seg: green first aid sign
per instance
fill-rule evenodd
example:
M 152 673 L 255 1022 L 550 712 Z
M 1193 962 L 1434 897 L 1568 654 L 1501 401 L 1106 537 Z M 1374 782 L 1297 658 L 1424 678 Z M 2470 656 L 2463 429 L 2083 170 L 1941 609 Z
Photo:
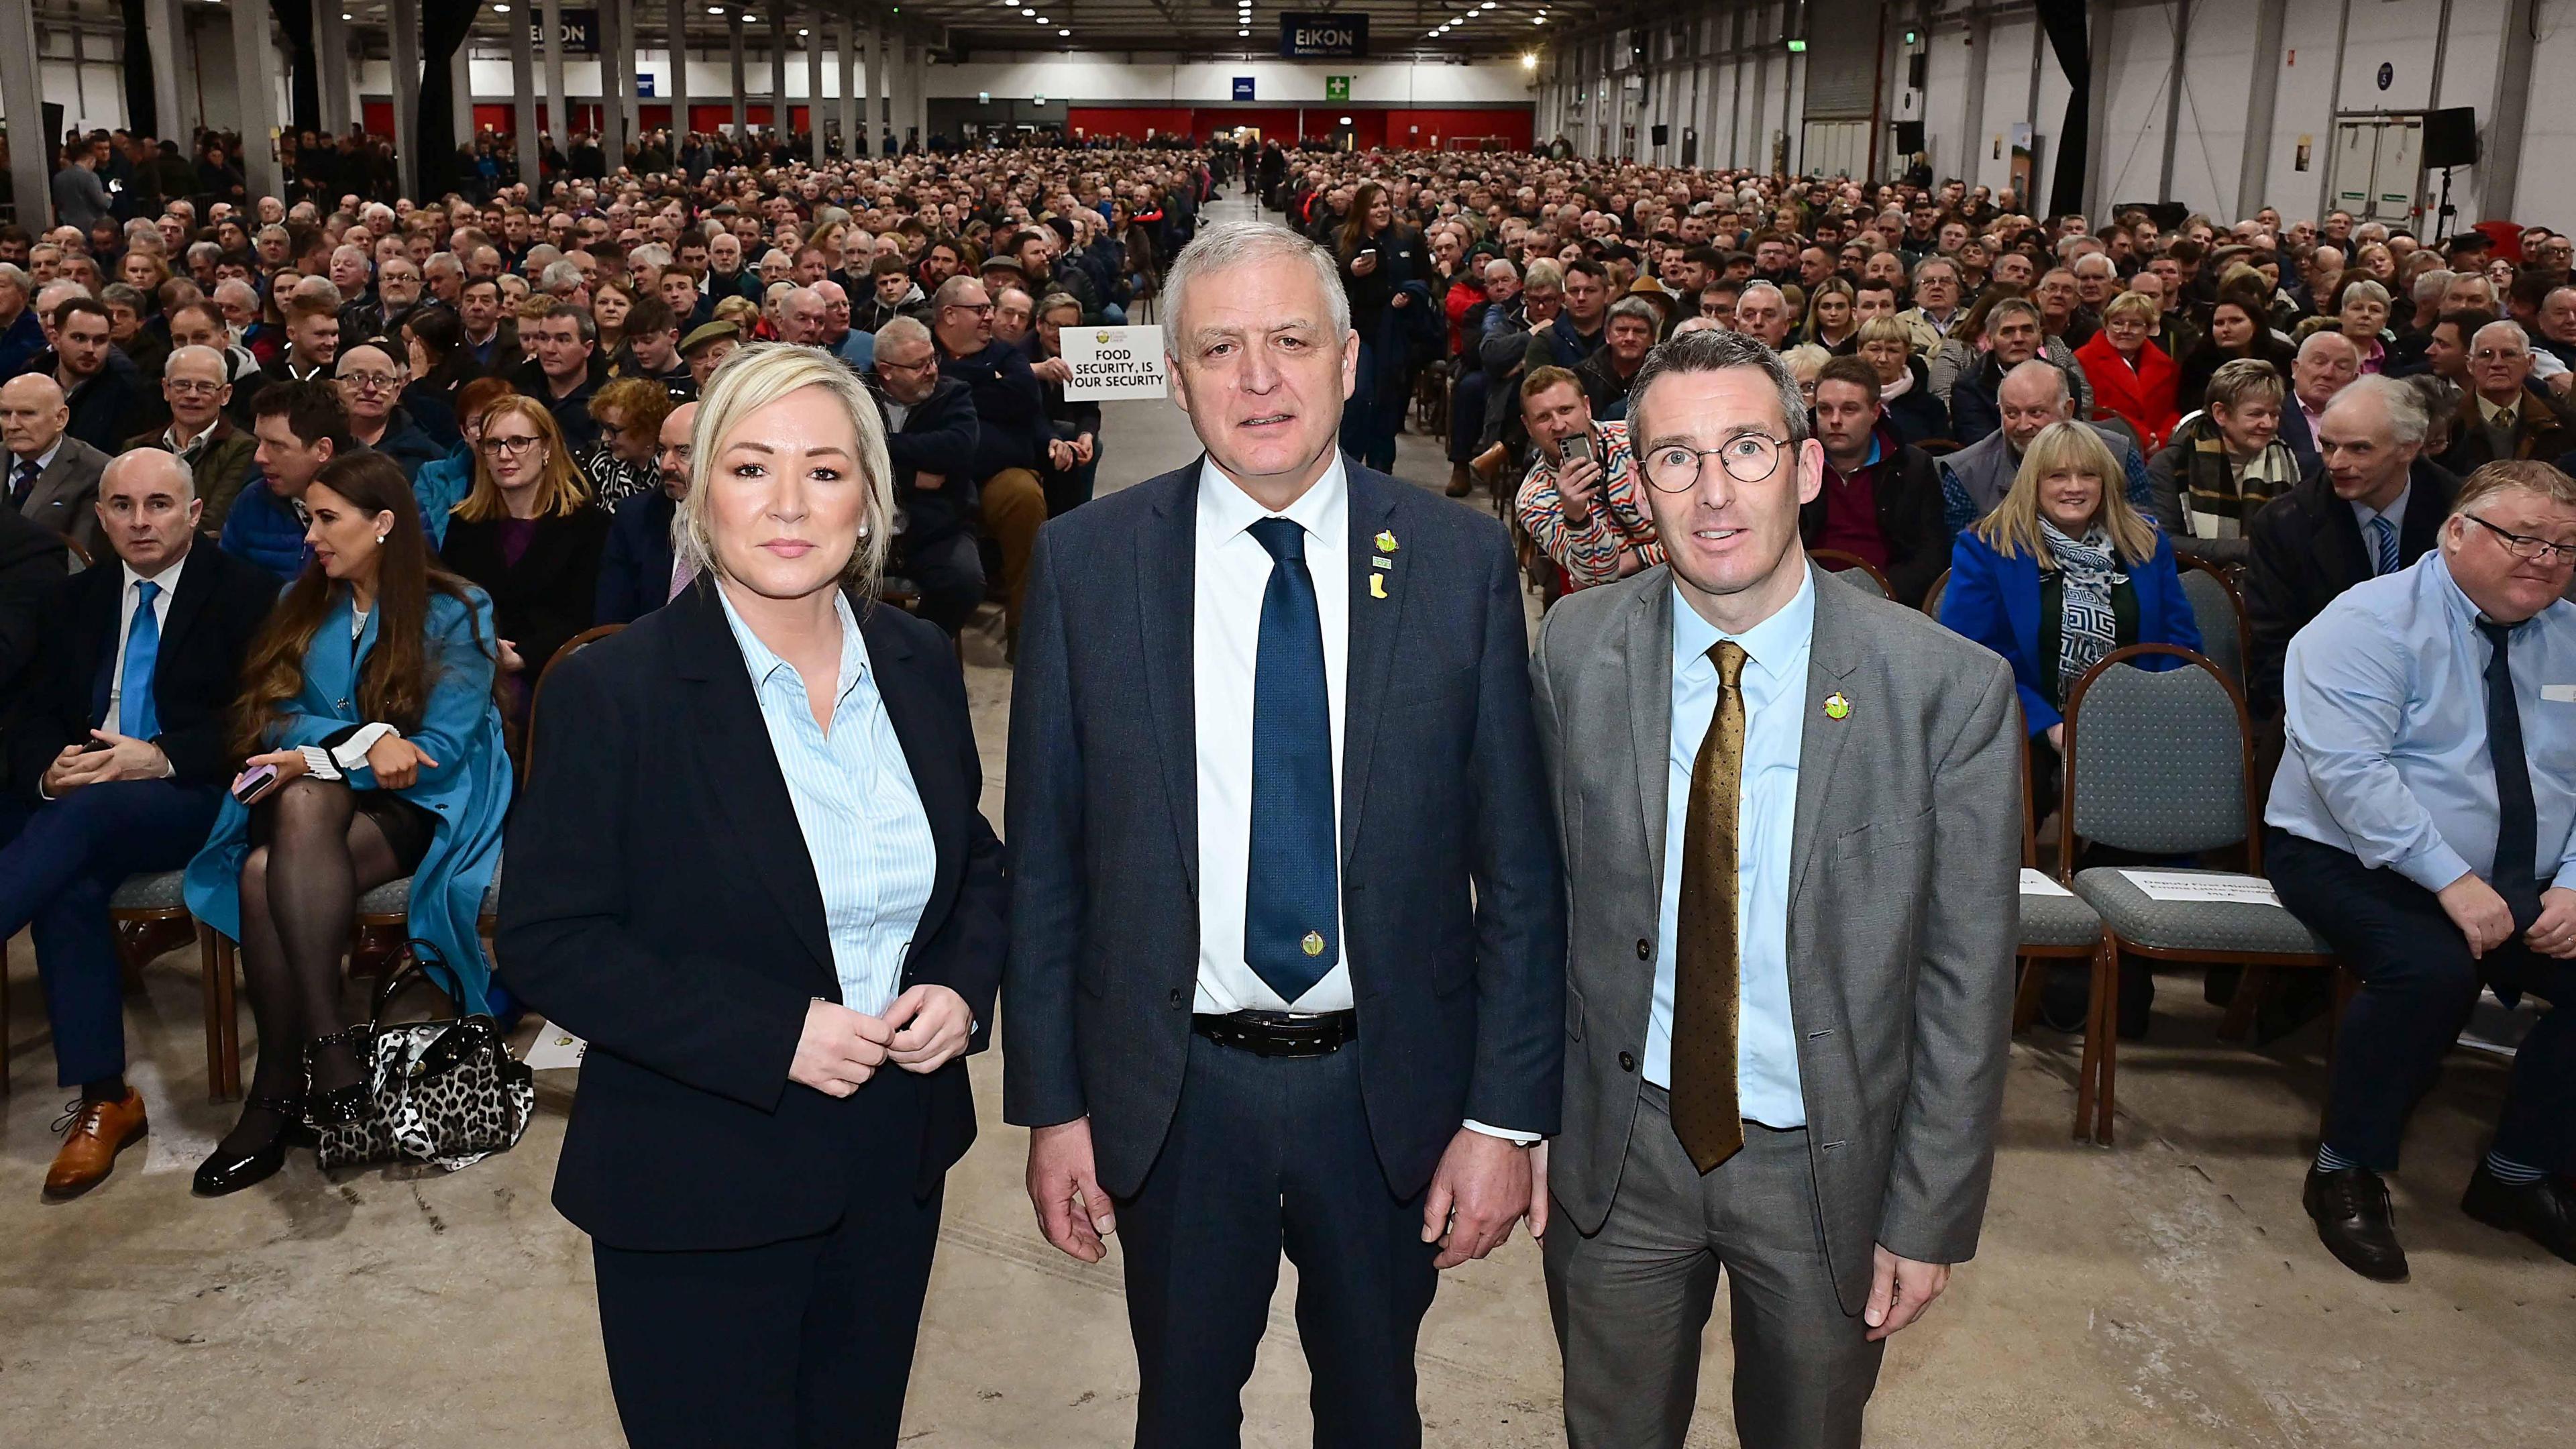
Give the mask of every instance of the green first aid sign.
M 1350 89 L 1351 77 L 1347 75 L 1327 75 L 1326 80 L 1326 101 L 1347 102 L 1350 98 Z

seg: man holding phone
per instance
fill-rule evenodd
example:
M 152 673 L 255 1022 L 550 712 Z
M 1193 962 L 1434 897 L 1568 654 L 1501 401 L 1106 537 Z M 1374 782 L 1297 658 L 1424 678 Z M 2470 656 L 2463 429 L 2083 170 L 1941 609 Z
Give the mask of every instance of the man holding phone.
M 114 557 L 53 587 L 40 606 L 39 645 L 8 740 L 7 791 L 0 812 L 0 940 L 31 925 L 52 1028 L 60 1083 L 81 1093 L 44 1188 L 49 1197 L 77 1196 L 110 1174 L 118 1150 L 147 1131 L 144 1102 L 125 1082 L 121 981 L 107 899 L 127 875 L 180 869 L 209 834 L 231 766 L 225 731 L 245 655 L 276 595 L 275 582 L 258 567 L 197 542 L 201 510 L 190 468 L 170 452 L 146 448 L 123 454 L 106 465 L 95 510 Z
M 1524 421 L 1537 454 L 1515 501 L 1524 528 L 1549 558 L 1565 571 L 1570 590 L 1611 582 L 1666 561 L 1649 512 L 1639 493 L 1635 461 L 1624 421 L 1596 422 L 1585 389 L 1574 371 L 1545 365 L 1530 372 L 1520 389 Z

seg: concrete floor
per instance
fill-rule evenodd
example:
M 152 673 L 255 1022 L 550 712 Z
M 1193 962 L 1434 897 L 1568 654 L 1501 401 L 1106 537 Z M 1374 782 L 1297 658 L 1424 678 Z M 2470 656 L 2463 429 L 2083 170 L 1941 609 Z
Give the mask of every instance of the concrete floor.
M 2041 1030 L 2016 1043 L 1985 1248 L 1923 1322 L 1894 1340 L 1871 1416 L 1873 1443 L 1910 1446 L 2536 1445 L 2562 1443 L 2576 1336 L 2576 1269 L 2461 1217 L 2454 1205 L 2503 1090 L 2501 1063 L 2463 1051 L 2415 1118 L 2406 1173 L 2393 1182 L 2415 1281 L 2384 1288 L 2352 1276 L 2318 1248 L 2297 1199 L 2323 1081 L 2317 1028 L 2265 1052 L 2217 1043 L 2195 979 L 2171 977 L 2151 1042 L 2123 1050 L 2118 1150 L 2070 1142 L 2075 1043 Z M 586 1242 L 547 1205 L 571 1074 L 545 1073 L 538 1118 L 520 1148 L 455 1175 L 378 1170 L 322 1177 L 306 1154 L 261 1187 L 212 1203 L 189 1196 L 188 1176 L 237 1109 L 207 1105 L 194 952 L 155 962 L 127 1013 L 134 1070 L 156 1127 L 99 1190 L 66 1205 L 39 1200 L 60 1104 L 29 945 L 21 936 L 7 961 L 17 1007 L 0 1129 L 0 1445 L 115 1446 L 614 1445 L 620 1441 L 598 1349 Z M 1020 1186 L 1024 1135 L 998 1120 L 1000 1061 L 989 1053 L 973 1064 L 985 1138 L 953 1175 L 908 1418 L 907 1442 L 927 1446 L 1111 1446 L 1127 1442 L 1135 1381 L 1117 1267 L 1074 1264 L 1042 1243 Z M 1430 1445 L 1506 1448 L 1560 1444 L 1558 1367 L 1534 1247 L 1524 1236 L 1448 1277 L 1422 1337 L 1421 1397 Z M 1304 1381 L 1287 1267 L 1247 1406 L 1247 1444 L 1305 1444 Z M 1157 403 L 1111 404 L 1109 465 L 1123 482 L 1188 462 L 1196 451 L 1180 416 Z M 1009 677 L 990 638 L 974 638 L 968 672 L 992 818 L 999 821 Z M 1711 1325 L 1694 1446 L 1731 1445 L 1724 1313 Z M 1436 443 L 1406 436 L 1400 471 L 1426 484 L 1446 476 Z

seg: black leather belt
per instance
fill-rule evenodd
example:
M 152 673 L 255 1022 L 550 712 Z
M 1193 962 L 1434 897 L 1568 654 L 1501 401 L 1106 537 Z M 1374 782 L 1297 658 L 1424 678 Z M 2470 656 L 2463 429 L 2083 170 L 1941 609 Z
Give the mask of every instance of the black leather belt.
M 1356 1038 L 1356 1012 L 1352 1010 L 1315 1014 L 1278 1013 L 1246 1010 L 1224 1015 L 1198 1014 L 1192 1018 L 1193 1031 L 1201 1037 L 1263 1057 L 1311 1058 L 1330 1054 Z

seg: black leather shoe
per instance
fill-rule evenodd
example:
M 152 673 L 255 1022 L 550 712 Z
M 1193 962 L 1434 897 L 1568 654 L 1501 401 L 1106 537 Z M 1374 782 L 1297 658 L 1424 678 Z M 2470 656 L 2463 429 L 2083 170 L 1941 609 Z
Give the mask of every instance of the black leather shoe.
M 252 1096 L 245 1100 L 245 1111 L 262 1110 L 278 1117 L 281 1123 L 266 1144 L 244 1152 L 227 1153 L 220 1148 L 195 1171 L 191 1187 L 196 1195 L 210 1197 L 226 1195 L 258 1183 L 275 1174 L 283 1166 L 286 1150 L 291 1142 L 304 1140 L 299 1124 L 306 1105 L 300 1100 Z
M 2469 1182 L 2461 1206 L 2466 1215 L 2493 1228 L 2523 1234 L 2563 1260 L 2576 1264 L 2576 1193 L 2564 1179 L 2551 1176 L 2521 1187 L 2506 1183 L 2494 1176 L 2482 1160 Z
M 375 1110 L 367 1074 L 367 1050 L 373 1037 L 369 1026 L 363 1024 L 311 1040 L 305 1049 L 306 1089 L 303 1122 L 314 1129 L 342 1125 L 360 1121 Z M 355 1060 L 356 1079 L 336 1088 L 321 1091 L 312 1087 L 313 1061 L 318 1052 L 335 1046 L 347 1050 Z
M 2393 1230 L 2393 1209 L 2385 1183 L 2378 1174 L 2364 1167 L 2328 1173 L 2311 1166 L 2306 1181 L 2302 1204 L 2317 1226 L 2320 1240 L 2337 1259 L 2362 1276 L 2389 1284 L 2408 1279 L 2408 1263 Z

